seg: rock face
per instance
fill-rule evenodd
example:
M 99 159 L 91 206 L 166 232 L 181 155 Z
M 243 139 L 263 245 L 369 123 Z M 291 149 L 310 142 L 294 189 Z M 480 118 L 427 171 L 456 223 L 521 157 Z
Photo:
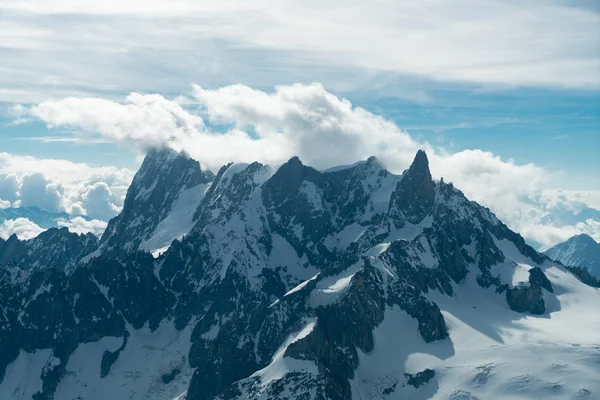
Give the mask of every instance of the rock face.
M 103 251 L 110 251 L 120 256 L 125 256 L 141 248 L 151 251 L 170 245 L 171 241 L 187 233 L 194 222 L 188 210 L 192 212 L 215 176 L 209 171 L 202 171 L 199 163 L 183 153 L 178 153 L 168 148 L 150 151 L 128 189 L 122 212 L 110 221 L 102 237 L 101 242 Z M 174 221 L 169 221 L 169 216 Z
M 600 243 L 596 242 L 593 238 L 585 234 L 581 234 L 572 237 L 566 241 L 555 246 L 543 252 L 551 258 L 560 262 L 567 266 L 572 267 L 584 268 L 588 270 L 589 274 L 600 279 Z
M 493 301 L 506 301 L 514 310 L 544 314 L 543 290 L 552 295 L 552 285 L 545 273 L 549 260 L 537 253 L 486 209 L 469 200 L 450 184 L 432 181 L 425 152 L 419 152 L 410 168 L 402 175 L 391 174 L 375 158 L 347 167 L 320 172 L 293 158 L 277 170 L 259 163 L 226 165 L 215 175 L 201 171 L 197 161 L 165 149 L 149 153 L 129 189 L 122 213 L 111 221 L 97 249 L 79 236 L 67 246 L 86 250 L 53 254 L 51 262 L 42 263 L 23 258 L 16 265 L 0 266 L 0 393 L 17 364 L 49 353 L 33 376 L 37 383 L 28 385 L 34 399 L 84 398 L 172 399 L 186 391 L 188 400 L 215 399 L 351 399 L 362 360 L 378 348 L 376 336 L 391 315 L 401 315 L 416 344 L 439 349 L 452 348 L 447 322 L 437 302 L 442 298 L 461 300 L 456 289 L 470 283 Z M 388 395 L 403 390 L 424 390 L 436 380 L 433 368 L 414 373 L 402 370 L 382 391 Z M 518 264 L 531 263 L 527 287 L 510 287 L 509 279 Z M 55 236 L 69 233 L 49 231 L 41 249 L 58 242 Z M 20 244 L 12 239 L 0 243 L 0 254 Z M 160 255 L 149 253 L 167 241 L 168 248 Z M 174 228 L 169 222 L 185 220 L 187 225 Z M 153 349 L 159 352 L 155 362 L 148 361 Z M 81 359 L 94 373 L 84 374 Z
M 414 224 L 418 223 L 430 212 L 435 200 L 435 184 L 431 176 L 427 157 L 424 151 L 419 150 L 414 161 L 399 183 L 390 200 L 390 214 L 399 218 L 395 221 L 396 227 L 401 227 L 402 223 L 404 219 L 409 222 Z M 401 213 L 404 218 L 399 217 Z
M 88 254 L 96 249 L 98 245 L 98 238 L 91 233 L 85 234 L 78 234 L 70 232 L 66 228 L 51 228 L 32 239 L 28 240 L 20 240 L 14 234 L 5 241 L 0 238 L 0 264 L 9 265 L 18 265 L 23 268 L 50 267 L 57 266 L 69 270 L 75 267 L 82 257 Z
M 518 312 L 528 312 L 539 315 L 545 313 L 545 304 L 542 289 L 552 293 L 553 290 L 550 282 L 539 267 L 534 267 L 529 270 L 529 279 L 527 283 L 523 283 L 513 288 L 508 288 L 506 294 L 506 298 L 509 305 L 512 309 Z

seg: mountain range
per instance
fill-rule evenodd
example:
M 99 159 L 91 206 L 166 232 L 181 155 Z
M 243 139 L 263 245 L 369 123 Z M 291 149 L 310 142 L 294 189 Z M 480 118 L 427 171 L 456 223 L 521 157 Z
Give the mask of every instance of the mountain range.
M 600 396 L 600 314 L 600 290 L 575 271 L 530 247 L 486 208 L 466 198 L 452 183 L 432 180 L 426 153 L 419 151 L 409 169 L 400 175 L 392 174 L 375 158 L 322 172 L 303 164 L 296 156 L 277 168 L 258 163 L 225 165 L 215 174 L 203 170 L 197 161 L 168 149 L 150 150 L 129 188 L 121 213 L 110 221 L 101 239 L 53 228 L 28 241 L 0 239 L 0 399 L 333 399 L 592 399 Z
M 52 227 L 56 227 L 57 220 L 62 219 L 67 220 L 73 217 L 65 212 L 52 212 L 40 209 L 39 207 L 31 206 L 27 207 L 10 207 L 4 209 L 0 208 L 0 223 L 1 223 L 7 220 L 13 220 L 19 218 L 26 218 L 30 221 L 43 228 L 48 229 Z M 86 218 L 83 215 L 82 218 Z
M 580 270 L 579 274 L 587 275 L 588 273 L 591 277 L 600 278 L 600 243 L 596 242 L 593 238 L 585 234 L 580 234 L 570 238 L 566 241 L 558 244 L 543 253 L 547 255 L 554 260 L 556 260 L 569 267 Z

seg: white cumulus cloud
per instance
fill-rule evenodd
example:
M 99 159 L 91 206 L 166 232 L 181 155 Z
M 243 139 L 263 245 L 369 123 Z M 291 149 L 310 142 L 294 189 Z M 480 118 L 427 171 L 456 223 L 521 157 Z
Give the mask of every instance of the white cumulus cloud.
M 29 156 L 23 156 L 6 153 L 0 153 L 0 207 L 5 208 L 11 206 L 35 206 L 48 211 L 63 211 L 75 215 L 87 215 L 91 218 L 108 219 L 117 214 L 122 206 L 126 191 L 133 176 L 134 172 L 124 168 L 120 169 L 112 166 L 97 167 L 58 159 L 41 159 Z
M 12 234 L 16 234 L 19 239 L 26 240 L 35 237 L 45 230 L 33 222 L 26 218 L 15 218 L 17 219 L 6 220 L 0 223 L 0 238 L 6 239 L 12 235 Z
M 70 219 L 58 219 L 57 224 L 60 227 L 67 227 L 69 231 L 74 232 L 79 234 L 92 233 L 100 237 L 106 228 L 108 222 L 96 219 L 91 220 L 87 220 L 81 217 L 75 217 Z
M 12 202 L 16 201 L 18 197 L 17 193 L 20 186 L 20 182 L 16 175 L 0 174 L 0 201 L 4 201 L 9 207 Z
M 47 211 L 56 212 L 62 211 L 64 207 L 62 200 L 65 192 L 64 188 L 60 182 L 47 178 L 43 173 L 35 173 L 33 174 L 24 176 L 20 188 L 20 205 L 25 207 L 28 206 L 36 206 Z

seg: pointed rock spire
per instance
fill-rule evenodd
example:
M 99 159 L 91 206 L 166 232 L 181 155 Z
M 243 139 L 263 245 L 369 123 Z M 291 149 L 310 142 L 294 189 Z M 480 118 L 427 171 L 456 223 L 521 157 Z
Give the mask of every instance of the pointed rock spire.
M 403 175 L 401 180 L 397 185 L 396 189 L 392 194 L 390 201 L 390 214 L 395 220 L 402 219 L 400 212 L 409 223 L 418 223 L 430 212 L 435 200 L 435 184 L 431 176 L 427 156 L 423 150 L 419 150 L 416 155 L 414 160 L 410 167 Z M 396 225 L 404 225 L 402 223 Z

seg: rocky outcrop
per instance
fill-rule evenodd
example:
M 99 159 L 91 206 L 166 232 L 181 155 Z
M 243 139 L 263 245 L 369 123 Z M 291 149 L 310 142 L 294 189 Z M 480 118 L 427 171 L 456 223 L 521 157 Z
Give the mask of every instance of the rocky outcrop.
M 390 214 L 397 227 L 402 227 L 404 219 L 409 222 L 414 224 L 418 223 L 430 212 L 435 200 L 435 184 L 432 179 L 426 154 L 423 150 L 419 150 L 413 162 L 408 170 L 403 175 L 390 199 Z
M 530 268 L 529 275 L 529 279 L 527 283 L 523 283 L 513 288 L 508 288 L 506 292 L 506 298 L 509 305 L 512 309 L 518 312 L 528 312 L 532 314 L 543 314 L 545 311 L 545 304 L 542 289 L 553 292 L 553 290 L 550 282 L 543 272 L 539 267 Z
M 406 373 L 404 374 L 407 379 L 407 384 L 412 386 L 418 388 L 422 386 L 428 382 L 435 376 L 435 372 L 428 368 L 424 370 L 415 374 L 410 374 Z

